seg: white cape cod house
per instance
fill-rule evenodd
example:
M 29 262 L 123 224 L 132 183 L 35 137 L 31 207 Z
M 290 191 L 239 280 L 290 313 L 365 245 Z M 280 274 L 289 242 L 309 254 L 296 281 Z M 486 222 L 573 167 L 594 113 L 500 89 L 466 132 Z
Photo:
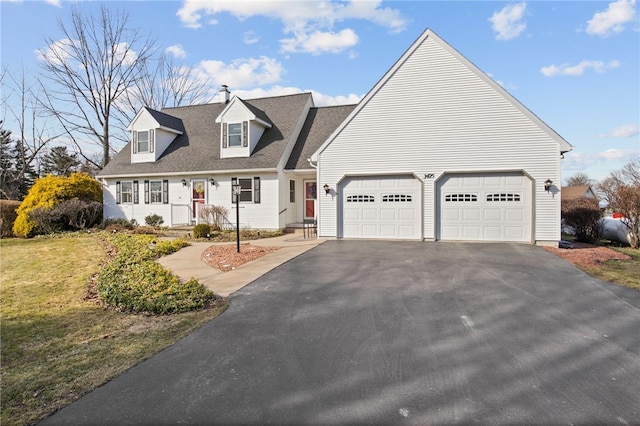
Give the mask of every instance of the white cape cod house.
M 221 103 L 163 109 L 161 113 L 144 107 L 130 124 L 131 142 L 97 175 L 104 186 L 104 218 L 136 219 L 141 224 L 149 214 L 161 215 L 168 226 L 197 223 L 199 207 L 210 205 L 222 206 L 234 212 L 232 184 L 240 183 L 241 226 L 260 229 L 281 229 L 306 220 L 317 220 L 319 236 L 344 238 L 486 241 L 508 241 L 554 245 L 560 238 L 560 159 L 571 145 L 431 30 L 426 30 L 356 106 L 315 107 L 311 93 L 246 100 L 229 96 L 225 86 Z

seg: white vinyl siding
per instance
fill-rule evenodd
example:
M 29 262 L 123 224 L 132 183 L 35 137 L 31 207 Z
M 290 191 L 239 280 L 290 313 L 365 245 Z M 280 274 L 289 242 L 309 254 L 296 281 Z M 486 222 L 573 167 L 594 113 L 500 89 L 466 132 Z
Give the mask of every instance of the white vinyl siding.
M 151 214 L 157 214 L 162 216 L 166 226 L 181 225 L 192 216 L 184 214 L 181 218 L 172 217 L 172 212 L 181 209 L 190 212 L 190 200 L 192 189 L 190 185 L 186 186 L 182 184 L 183 176 L 162 179 L 162 203 L 146 203 L 143 194 L 145 184 L 154 181 L 161 181 L 157 178 L 141 177 L 139 182 L 140 190 L 140 203 L 121 204 L 118 199 L 118 189 L 124 181 L 105 178 L 103 196 L 105 218 L 123 218 L 127 220 L 135 219 L 140 224 L 145 224 L 145 217 Z M 278 215 L 279 211 L 278 196 L 278 182 L 276 178 L 276 173 L 261 173 L 250 177 L 254 191 L 256 187 L 256 178 L 259 178 L 260 203 L 240 203 L 240 225 L 245 228 L 262 229 L 280 229 Z M 235 225 L 235 208 L 231 194 L 232 176 L 217 175 L 215 187 L 208 182 L 210 175 L 195 175 L 183 177 L 188 182 L 199 179 L 207 181 L 207 186 L 205 204 L 219 206 L 227 209 L 229 222 Z M 135 186 L 136 181 L 128 181 L 131 186 Z M 181 219 L 183 222 L 174 222 Z M 255 192 L 253 196 L 255 201 Z
M 519 170 L 525 171 L 534 179 L 536 209 L 534 227 L 537 240 L 559 240 L 559 198 L 544 191 L 542 184 L 547 178 L 559 183 L 559 144 L 532 117 L 507 99 L 497 86 L 488 82 L 488 78 L 473 71 L 455 54 L 431 37 L 427 37 L 395 68 L 393 74 L 378 86 L 342 130 L 318 156 L 319 182 L 332 186 L 347 174 L 413 173 L 424 182 L 424 239 L 436 239 L 436 180 L 447 172 Z M 337 200 L 322 196 L 319 200 L 320 225 L 319 236 L 337 236 Z

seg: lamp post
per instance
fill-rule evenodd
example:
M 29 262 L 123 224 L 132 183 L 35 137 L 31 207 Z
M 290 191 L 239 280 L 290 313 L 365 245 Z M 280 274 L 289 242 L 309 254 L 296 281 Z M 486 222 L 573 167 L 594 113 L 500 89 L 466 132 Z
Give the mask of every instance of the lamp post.
M 241 187 L 239 184 L 235 184 L 233 185 L 232 186 L 232 192 L 235 197 L 236 211 L 236 223 L 237 245 L 237 253 L 240 253 L 240 244 L 239 221 L 239 200 L 241 191 Z

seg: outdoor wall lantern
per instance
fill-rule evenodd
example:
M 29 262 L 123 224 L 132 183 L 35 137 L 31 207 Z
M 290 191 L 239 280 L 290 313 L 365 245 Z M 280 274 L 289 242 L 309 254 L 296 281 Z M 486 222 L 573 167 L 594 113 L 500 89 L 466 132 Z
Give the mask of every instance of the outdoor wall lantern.
M 236 210 L 236 232 L 237 238 L 236 236 L 237 244 L 237 253 L 240 253 L 240 244 L 239 221 L 239 202 L 241 191 L 241 187 L 239 184 L 235 184 L 233 185 L 232 186 L 232 192 L 235 198 Z
M 545 191 L 549 192 L 551 187 L 553 183 L 553 181 L 549 179 L 547 179 L 544 183 L 544 187 Z
M 214 178 L 210 178 L 209 181 L 209 182 L 211 186 L 215 186 L 215 182 Z
M 325 194 L 327 194 L 328 195 L 330 191 L 330 188 L 328 184 L 325 184 L 323 187 L 324 191 L 325 189 Z
M 181 181 L 184 187 L 185 185 L 185 187 L 188 186 L 187 181 L 184 179 L 181 180 Z

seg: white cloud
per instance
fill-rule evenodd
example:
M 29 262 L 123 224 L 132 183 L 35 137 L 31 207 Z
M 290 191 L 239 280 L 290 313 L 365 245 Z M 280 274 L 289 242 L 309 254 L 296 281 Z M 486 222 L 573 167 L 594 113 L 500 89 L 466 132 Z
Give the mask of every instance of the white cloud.
M 522 3 L 511 4 L 506 6 L 498 12 L 495 12 L 489 20 L 492 24 L 492 28 L 496 33 L 496 39 L 501 40 L 510 40 L 520 35 L 526 28 L 526 24 L 523 20 L 526 10 L 526 2 L 520 2 Z
M 617 68 L 620 66 L 620 62 L 616 60 L 613 60 L 607 63 L 602 61 L 583 60 L 579 64 L 571 66 L 567 64 L 559 65 L 551 65 L 541 68 L 540 72 L 547 77 L 551 77 L 559 75 L 576 76 L 583 75 L 586 70 L 591 69 L 598 73 L 602 73 L 609 69 Z
M 260 39 L 253 31 L 248 31 L 243 34 L 243 40 L 245 44 L 249 45 L 257 43 Z
M 595 13 L 592 19 L 587 22 L 587 33 L 592 35 L 605 36 L 620 32 L 624 30 L 624 25 L 635 20 L 636 12 L 636 0 L 618 0 L 620 1 L 610 3 L 605 11 Z
M 240 88 L 257 86 L 276 83 L 281 80 L 284 69 L 281 63 L 274 59 L 263 56 L 258 58 L 238 59 L 229 64 L 215 60 L 209 60 L 200 62 L 197 67 L 198 72 L 202 74 L 214 85 L 218 86 L 225 84 L 233 88 Z
M 611 148 L 596 154 L 596 158 L 603 160 L 621 160 L 625 161 L 629 160 L 635 156 L 639 153 L 636 151 L 625 149 Z
M 612 171 L 619 169 L 625 164 L 638 158 L 640 154 L 640 150 L 636 149 L 627 149 L 611 148 L 603 151 L 592 153 L 586 153 L 574 150 L 566 154 L 562 164 L 563 173 L 571 171 L 576 171 L 585 172 L 592 178 L 598 180 L 605 177 Z
M 608 134 L 602 134 L 598 137 L 605 138 L 629 138 L 640 134 L 640 130 L 637 124 L 627 124 L 622 126 L 615 128 Z
M 173 57 L 182 59 L 187 57 L 186 52 L 181 45 L 177 44 L 173 45 L 166 48 L 165 51 L 173 56 Z
M 35 51 L 37 59 L 41 61 L 45 61 L 60 65 L 67 62 L 70 57 L 74 42 L 70 39 L 65 38 L 57 41 L 42 49 L 39 49 Z
M 345 29 L 337 33 L 316 31 L 312 33 L 308 33 L 302 32 L 297 34 L 292 38 L 281 40 L 283 52 L 292 53 L 310 53 L 315 55 L 323 53 L 339 53 L 354 46 L 358 43 L 358 37 L 352 29 Z
M 53 6 L 58 7 L 62 7 L 61 2 L 61 0 L 45 0 L 45 2 Z
M 248 90 L 231 90 L 232 96 L 236 95 L 243 99 L 251 99 L 267 97 L 279 96 L 310 92 L 313 96 L 315 106 L 328 106 L 352 104 L 356 104 L 362 99 L 363 95 L 350 94 L 345 96 L 331 96 L 312 90 L 304 90 L 296 87 L 275 85 L 267 89 L 259 88 Z
M 227 13 L 241 20 L 254 16 L 265 16 L 282 22 L 284 34 L 293 36 L 281 40 L 282 50 L 288 52 L 323 53 L 327 52 L 339 53 L 357 44 L 358 38 L 353 29 L 334 30 L 334 24 L 352 19 L 366 20 L 387 28 L 392 32 L 405 31 L 407 23 L 398 10 L 381 6 L 382 0 L 363 1 L 353 0 L 344 2 L 324 1 L 268 1 L 204 2 L 200 0 L 185 0 L 177 15 L 186 27 L 200 28 L 205 17 L 209 17 L 209 24 L 217 24 L 221 18 L 220 14 Z

